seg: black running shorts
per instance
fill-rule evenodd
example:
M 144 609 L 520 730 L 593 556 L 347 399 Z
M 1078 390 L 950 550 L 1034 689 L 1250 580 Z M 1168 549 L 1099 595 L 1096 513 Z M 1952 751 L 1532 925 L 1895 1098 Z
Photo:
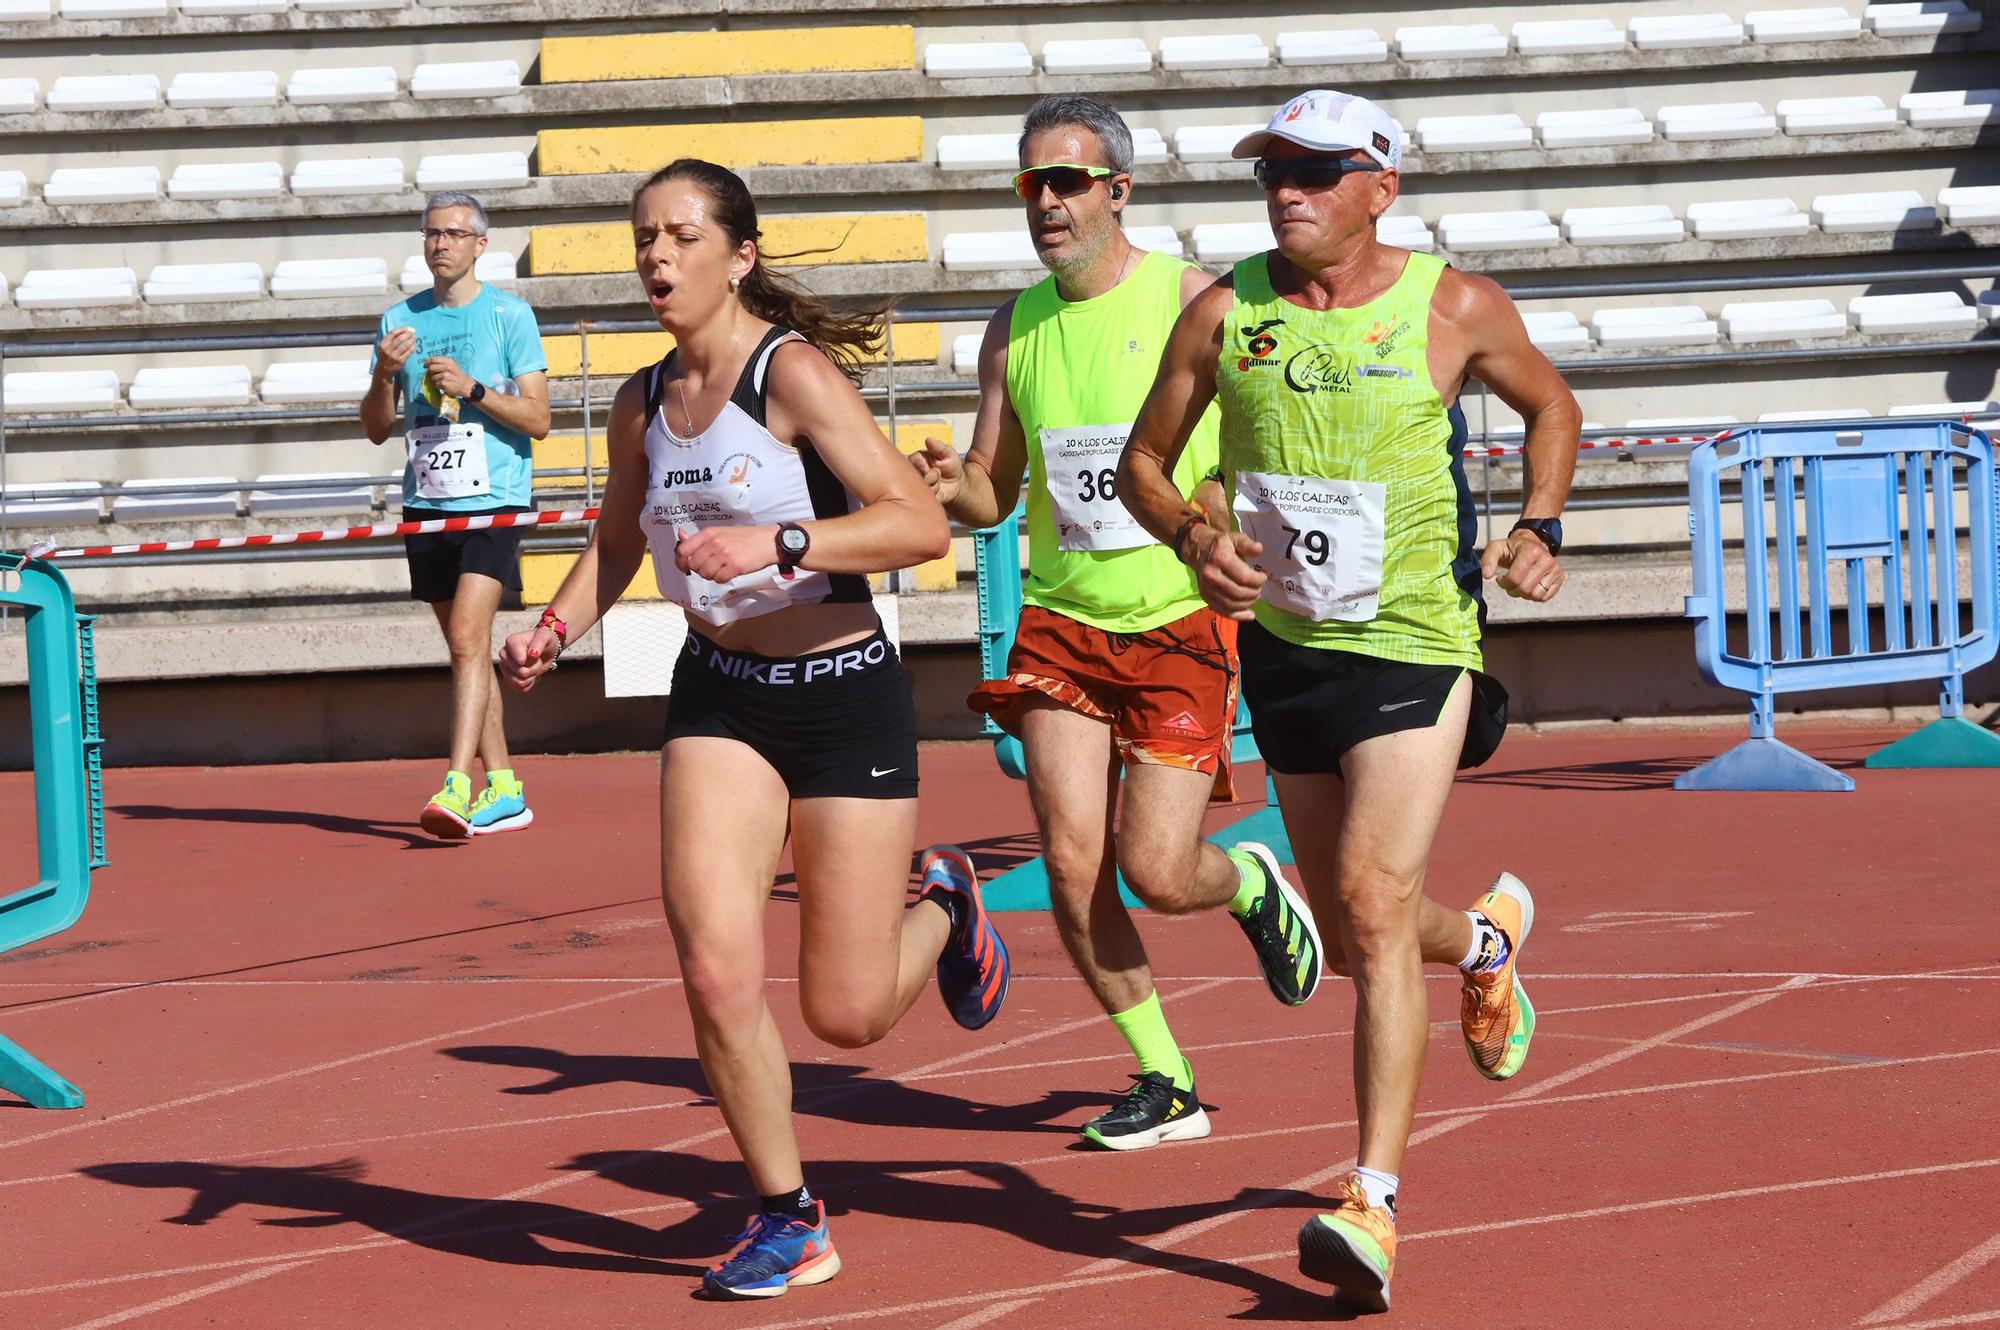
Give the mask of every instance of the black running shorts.
M 1507 694 L 1492 677 L 1462 667 L 1402 663 L 1342 650 L 1302 647 L 1283 640 L 1253 621 L 1241 625 L 1238 640 L 1243 693 L 1251 711 L 1256 744 L 1270 771 L 1282 774 L 1338 774 L 1342 755 L 1359 743 L 1386 734 L 1434 726 L 1461 674 L 1471 673 L 1475 690 L 1458 767 L 1479 766 L 1496 751 L 1506 724 Z
M 665 740 L 703 736 L 733 739 L 750 746 L 776 770 L 794 799 L 821 797 L 896 799 L 916 797 L 918 785 L 916 722 L 911 686 L 897 653 L 880 629 L 863 641 L 803 656 L 777 659 L 721 648 L 691 630 L 675 669 L 669 696 Z
M 521 609 L 520 546 L 524 527 L 502 527 L 404 536 L 411 583 L 411 600 L 436 603 L 454 599 L 460 574 L 471 573 L 493 578 L 503 585 L 501 609 Z M 403 511 L 404 521 L 427 521 L 452 517 L 533 511 L 525 506 L 498 507 L 469 512 L 448 512 L 406 505 Z

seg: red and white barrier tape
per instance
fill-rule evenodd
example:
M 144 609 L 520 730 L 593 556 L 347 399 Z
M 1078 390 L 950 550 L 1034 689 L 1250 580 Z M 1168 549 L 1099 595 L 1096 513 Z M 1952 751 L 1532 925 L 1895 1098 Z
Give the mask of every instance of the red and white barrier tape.
M 1580 451 L 1603 450 L 1624 450 L 1649 447 L 1689 447 L 1726 438 L 1733 434 L 1733 430 L 1725 429 L 1713 435 L 1663 436 L 1656 438 L 1605 439 L 1583 440 L 1577 445 Z M 1494 458 L 1520 455 L 1523 451 L 1522 443 L 1513 443 L 1480 448 L 1466 448 L 1464 455 L 1468 458 Z
M 273 533 L 73 548 L 54 551 L 45 557 L 55 560 L 115 555 L 172 553 L 325 542 L 518 526 L 531 526 L 592 521 L 599 515 L 600 508 L 594 507 L 521 513 L 490 514 L 291 533 Z

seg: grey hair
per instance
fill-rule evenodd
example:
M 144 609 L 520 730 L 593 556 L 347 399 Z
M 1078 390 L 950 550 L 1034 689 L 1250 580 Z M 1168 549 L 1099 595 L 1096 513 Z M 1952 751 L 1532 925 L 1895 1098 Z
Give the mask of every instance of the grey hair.
M 1041 99 L 1031 107 L 1024 118 L 1018 151 L 1024 152 L 1029 138 L 1036 133 L 1052 128 L 1072 126 L 1089 130 L 1096 135 L 1110 167 L 1121 173 L 1130 173 L 1134 163 L 1134 147 L 1130 129 L 1116 109 L 1107 102 L 1081 95 L 1051 95 Z
M 425 218 L 433 211 L 455 208 L 467 208 L 472 213 L 474 234 L 481 236 L 487 235 L 489 228 L 489 219 L 481 202 L 471 194 L 460 191 L 440 191 L 429 194 L 424 209 Z

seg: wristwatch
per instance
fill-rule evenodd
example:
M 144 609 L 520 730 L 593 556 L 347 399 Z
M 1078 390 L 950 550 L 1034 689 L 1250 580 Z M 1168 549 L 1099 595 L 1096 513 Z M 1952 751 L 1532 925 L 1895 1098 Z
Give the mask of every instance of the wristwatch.
M 487 389 L 484 383 L 475 383 L 466 400 L 476 404 L 480 402 L 486 394 Z
M 780 522 L 776 533 L 777 565 L 781 573 L 790 574 L 804 558 L 810 546 L 810 534 L 797 522 Z
M 1515 531 L 1526 530 L 1535 536 L 1546 545 L 1551 554 L 1559 554 L 1564 540 L 1560 518 L 1546 518 L 1521 518 L 1510 529 L 1509 534 Z

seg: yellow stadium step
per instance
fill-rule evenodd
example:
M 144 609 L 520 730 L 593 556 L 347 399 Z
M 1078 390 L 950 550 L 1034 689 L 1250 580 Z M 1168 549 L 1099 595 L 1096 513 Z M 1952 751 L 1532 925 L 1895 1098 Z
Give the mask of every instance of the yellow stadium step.
M 672 347 L 672 338 L 666 332 L 593 334 L 589 339 L 592 377 L 623 377 L 661 361 Z M 940 359 L 940 325 L 933 323 L 907 323 L 896 325 L 895 344 L 898 364 L 934 364 Z M 568 335 L 543 337 L 542 344 L 551 379 L 575 378 L 581 374 L 581 338 Z M 879 350 L 871 359 L 871 363 L 882 363 L 885 357 Z
M 533 441 L 532 460 L 535 471 L 570 470 L 581 472 L 584 466 L 584 437 L 580 434 L 564 434 Z M 605 437 L 600 429 L 591 438 L 591 465 L 601 485 L 608 466 Z M 549 484 L 562 488 L 580 486 L 583 479 L 579 476 L 562 480 L 551 480 Z
M 572 552 L 523 554 L 521 559 L 522 593 L 523 604 L 527 606 L 548 605 L 579 555 Z M 624 599 L 656 601 L 661 599 L 649 552 L 624 594 Z
M 935 437 L 948 444 L 953 440 L 950 421 L 935 419 L 899 419 L 892 439 L 898 450 L 906 454 L 921 450 L 926 437 Z M 955 548 L 946 555 L 919 565 L 912 570 L 915 591 L 948 591 L 956 589 L 958 581 L 958 556 Z M 871 583 L 877 591 L 886 590 L 887 578 L 879 574 L 871 576 Z M 901 330 L 899 330 L 899 354 L 901 350 Z
M 897 262 L 926 262 L 929 258 L 926 220 L 922 213 L 884 213 L 778 216 L 762 219 L 761 256 L 774 267 Z M 583 275 L 633 271 L 634 254 L 630 224 L 614 223 L 535 226 L 529 240 L 529 274 L 536 276 Z
M 869 164 L 922 161 L 922 120 L 916 116 L 904 116 L 563 129 L 542 130 L 537 136 L 538 172 L 545 176 L 654 171 L 676 157 L 696 157 L 722 163 L 734 169 L 758 166 Z
M 541 45 L 540 81 L 545 84 L 577 82 L 914 69 L 917 60 L 912 26 L 884 25 L 715 32 L 711 31 L 547 38 Z

